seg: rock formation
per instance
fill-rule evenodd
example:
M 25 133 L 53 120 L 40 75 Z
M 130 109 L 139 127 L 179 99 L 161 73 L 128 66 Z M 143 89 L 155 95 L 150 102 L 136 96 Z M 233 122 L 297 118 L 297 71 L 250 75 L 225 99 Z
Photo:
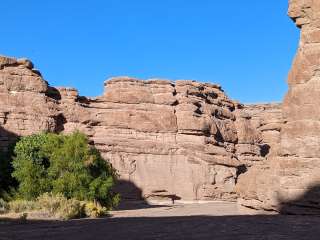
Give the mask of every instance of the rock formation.
M 0 140 L 0 147 L 6 148 L 9 142 L 13 140 L 18 136 L 22 135 L 26 135 L 43 130 L 54 131 L 56 130 L 57 106 L 54 100 L 46 95 L 49 90 L 48 84 L 43 80 L 39 71 L 33 69 L 33 65 L 29 60 L 23 59 L 16 60 L 15 58 L 0 57 Z
M 54 88 L 49 86 L 38 71 L 33 69 L 33 65 L 29 60 L 1 57 L 0 74 L 1 97 L 0 112 L 2 133 L 0 133 L 2 148 L 17 137 L 42 131 L 67 132 L 78 130 L 87 134 L 92 142 L 113 165 L 117 169 L 121 179 L 123 196 L 136 199 L 141 192 L 144 198 L 156 198 L 173 197 L 186 200 L 236 200 L 235 187 L 238 175 L 255 164 L 263 162 L 270 153 L 270 147 L 277 145 L 278 138 L 280 109 L 279 105 L 256 105 L 244 106 L 229 99 L 219 85 L 199 83 L 192 81 L 170 81 L 153 79 L 146 81 L 125 77 L 113 78 L 107 81 L 104 95 L 93 99 L 79 96 L 75 88 Z M 141 191 L 132 191 L 129 186 L 134 184 L 135 190 Z
M 79 129 L 87 134 L 106 159 L 110 160 L 119 173 L 124 184 L 132 183 L 141 190 L 144 197 L 157 198 L 174 196 L 178 199 L 191 200 L 209 199 L 214 200 L 236 200 L 236 195 L 234 190 L 239 168 L 249 162 L 261 160 L 260 153 L 260 137 L 258 133 L 254 136 L 248 136 L 244 130 L 239 141 L 237 127 L 250 128 L 247 116 L 237 122 L 236 117 L 241 106 L 227 98 L 220 86 L 209 84 L 203 84 L 191 81 L 178 81 L 174 83 L 164 80 L 155 79 L 146 81 L 125 77 L 111 79 L 107 81 L 104 95 L 95 99 L 87 99 L 81 103 L 74 90 L 60 89 L 61 101 L 65 107 L 62 111 L 65 117 L 64 131 L 68 132 Z M 123 196 L 129 198 L 136 198 L 138 191 L 131 192 L 128 186 L 123 186 Z
M 121 180 L 118 186 L 124 198 L 170 198 L 188 200 L 238 200 L 241 205 L 256 209 L 273 210 L 291 213 L 315 213 L 319 212 L 320 154 L 320 116 L 318 108 L 318 97 L 320 90 L 320 0 L 290 0 L 289 14 L 301 30 L 301 38 L 298 52 L 289 75 L 289 91 L 283 104 L 265 104 L 243 105 L 229 99 L 219 85 L 184 80 L 173 82 L 166 80 L 152 79 L 145 81 L 127 77 L 112 78 L 105 82 L 105 91 L 103 96 L 93 98 L 81 97 L 75 88 L 56 88 L 49 86 L 29 60 L 0 57 L 0 147 L 4 149 L 19 136 L 45 131 L 68 133 L 77 130 L 85 133 L 91 141 L 113 165 L 117 169 Z
M 301 37 L 298 51 L 288 78 L 289 90 L 283 102 L 283 115 L 284 123 L 282 127 L 280 141 L 280 148 L 277 155 L 269 158 L 263 166 L 256 166 L 247 173 L 241 177 L 237 188 L 241 198 L 240 203 L 251 208 L 274 210 L 290 213 L 319 213 L 320 177 L 320 117 L 318 104 L 320 87 L 320 1 L 316 0 L 291 0 L 289 4 L 289 14 L 299 28 L 301 28 Z

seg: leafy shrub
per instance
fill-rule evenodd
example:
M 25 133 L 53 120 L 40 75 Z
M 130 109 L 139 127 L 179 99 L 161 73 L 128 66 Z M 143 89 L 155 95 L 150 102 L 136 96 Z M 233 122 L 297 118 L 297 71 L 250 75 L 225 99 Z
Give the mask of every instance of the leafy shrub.
M 19 200 L 14 200 L 10 202 L 9 203 L 9 210 L 16 213 L 21 213 L 27 211 L 32 211 L 36 209 L 37 209 L 36 203 L 33 201 L 22 200 L 18 199 Z
M 101 206 L 99 203 L 95 202 L 87 202 L 85 205 L 85 212 L 86 216 L 94 218 L 100 217 L 107 216 L 108 213 L 107 208 Z
M 43 145 L 47 143 L 49 139 L 49 136 L 45 134 L 38 134 L 26 137 L 22 137 L 20 141 L 16 145 L 14 151 L 16 156 L 13 161 L 13 165 L 14 169 L 12 176 L 16 178 L 19 183 L 19 188 L 18 188 L 21 198 L 29 200 L 33 200 L 37 197 L 42 193 L 47 192 L 51 190 L 50 181 L 48 178 L 47 170 L 49 166 L 49 163 L 46 152 L 44 152 Z
M 51 192 L 56 195 L 60 193 L 65 197 L 69 199 L 74 198 L 81 201 L 97 201 L 105 207 L 109 209 L 119 203 L 119 196 L 111 190 L 116 180 L 116 174 L 112 166 L 103 159 L 97 149 L 90 146 L 85 135 L 78 132 L 69 135 L 60 135 L 49 133 L 38 134 L 22 138 L 16 145 L 14 151 L 16 156 L 13 161 L 14 171 L 12 175 L 18 180 L 19 184 L 18 190 L 20 197 L 29 200 L 34 200 L 42 194 L 46 192 Z

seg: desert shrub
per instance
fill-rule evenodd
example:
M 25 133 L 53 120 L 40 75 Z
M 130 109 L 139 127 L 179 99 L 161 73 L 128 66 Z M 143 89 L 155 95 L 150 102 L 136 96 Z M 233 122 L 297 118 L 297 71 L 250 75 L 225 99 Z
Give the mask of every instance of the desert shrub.
M 19 182 L 18 192 L 20 197 L 29 200 L 33 200 L 47 192 L 51 192 L 55 195 L 61 194 L 65 197 L 69 199 L 73 198 L 82 201 L 98 201 L 100 204 L 109 209 L 119 202 L 119 196 L 111 190 L 116 180 L 116 174 L 111 165 L 102 158 L 98 150 L 89 145 L 87 137 L 79 132 L 76 132 L 70 135 L 60 135 L 49 133 L 43 133 L 22 138 L 16 145 L 14 152 L 16 156 L 13 161 L 14 170 L 13 175 Z
M 84 207 L 85 207 L 83 203 L 78 200 L 71 198 L 72 199 L 67 199 L 67 201 L 62 204 L 58 213 L 58 217 L 65 220 L 77 218 L 80 218 L 85 216 Z
M 14 200 L 8 203 L 8 210 L 15 213 L 19 213 L 23 214 L 27 212 L 32 212 L 45 213 L 46 216 L 65 220 L 83 217 L 85 216 L 85 203 L 75 199 L 68 199 L 61 194 L 56 195 L 49 193 L 45 193 L 41 195 L 34 201 L 20 200 Z
M 60 208 L 61 204 L 63 204 L 63 202 L 67 200 L 62 194 L 53 195 L 50 193 L 45 193 L 43 194 L 37 198 L 37 204 L 40 209 L 48 211 L 51 214 L 56 214 L 57 212 Z
M 108 214 L 107 208 L 100 205 L 99 203 L 95 202 L 87 202 L 85 205 L 85 212 L 86 216 L 94 218 L 101 217 L 109 215 Z
M 3 214 L 8 212 L 9 210 L 9 204 L 7 202 L 0 198 L 0 214 Z
M 55 217 L 66 220 L 68 219 L 72 219 L 81 217 L 85 216 L 84 207 L 84 203 L 72 198 L 68 199 L 61 194 L 54 195 L 54 194 L 49 193 L 45 193 L 37 198 L 36 204 L 38 208 L 42 211 L 49 213 L 50 216 Z
M 9 210 L 16 213 L 20 213 L 28 211 L 32 211 L 38 208 L 35 202 L 33 201 L 31 201 L 18 199 L 9 202 Z

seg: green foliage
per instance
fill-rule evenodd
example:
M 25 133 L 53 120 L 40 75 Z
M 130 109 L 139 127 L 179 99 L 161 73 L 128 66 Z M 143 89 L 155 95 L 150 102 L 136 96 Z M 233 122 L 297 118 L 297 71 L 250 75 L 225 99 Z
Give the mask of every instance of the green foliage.
M 1 151 L 0 149 L 0 197 L 7 201 L 11 199 L 11 195 L 14 191 L 15 186 L 16 188 L 17 183 L 13 177 L 11 176 L 13 169 L 11 164 L 12 160 L 12 147 L 9 147 L 7 152 Z
M 49 162 L 45 152 L 42 146 L 47 143 L 48 139 L 49 138 L 47 134 L 39 134 L 21 138 L 21 139 L 16 145 L 14 151 L 16 156 L 13 161 L 14 172 L 13 172 L 12 176 L 16 178 L 19 183 L 19 193 L 21 197 L 27 200 L 31 200 L 34 199 L 42 193 L 45 192 L 50 191 L 50 182 L 48 178 L 47 170 L 49 166 Z
M 86 136 L 78 132 L 68 135 L 60 135 L 49 133 L 45 133 L 24 137 L 17 143 L 14 151 L 16 156 L 13 161 L 14 171 L 12 175 L 18 180 L 19 184 L 18 191 L 21 198 L 29 200 L 33 200 L 45 192 L 51 192 L 56 195 L 60 193 L 65 197 L 69 199 L 74 198 L 81 201 L 97 201 L 109 209 L 114 206 L 119 202 L 119 196 L 113 193 L 112 188 L 116 179 L 116 175 L 115 171 L 110 164 L 105 161 L 97 150 L 89 145 Z

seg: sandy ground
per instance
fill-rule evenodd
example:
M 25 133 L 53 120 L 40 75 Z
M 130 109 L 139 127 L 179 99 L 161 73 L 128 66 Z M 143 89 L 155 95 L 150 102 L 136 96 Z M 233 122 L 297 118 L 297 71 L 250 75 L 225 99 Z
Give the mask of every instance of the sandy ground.
M 249 240 L 253 239 L 266 240 L 272 240 L 285 239 L 289 240 L 320 239 L 320 217 L 302 216 L 258 215 L 246 215 L 237 208 L 236 204 L 230 203 L 208 203 L 165 205 L 150 206 L 142 203 L 135 203 L 122 206 L 125 210 L 112 211 L 112 217 L 101 219 L 87 219 L 67 221 L 38 221 L 32 220 L 25 222 L 2 220 L 0 223 L 0 240 L 16 239 L 31 240 L 53 239 L 57 240 L 62 239 L 76 239 L 80 240 L 85 239 L 110 239 L 115 240 L 134 239 L 138 240 L 145 239 L 212 239 Z

